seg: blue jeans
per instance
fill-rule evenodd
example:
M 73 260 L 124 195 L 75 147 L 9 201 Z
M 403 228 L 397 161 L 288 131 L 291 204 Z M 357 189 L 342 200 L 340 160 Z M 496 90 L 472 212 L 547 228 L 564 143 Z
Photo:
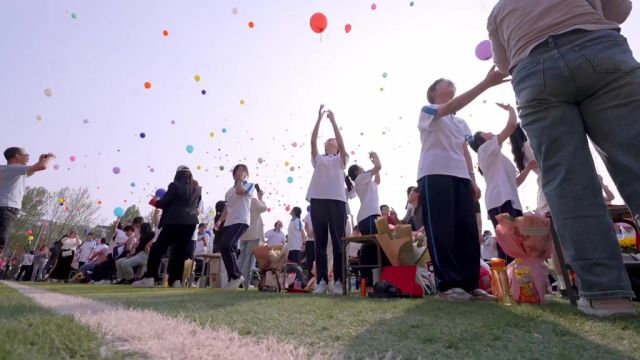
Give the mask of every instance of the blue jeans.
M 116 262 L 117 275 L 117 279 L 122 280 L 132 280 L 135 276 L 134 272 L 134 268 L 140 266 L 146 265 L 148 259 L 148 255 L 145 251 L 140 251 L 139 253 L 131 257 L 118 259 Z
M 621 253 L 603 197 L 595 166 L 590 152 L 588 138 L 593 142 L 622 196 L 638 221 L 640 212 L 640 65 L 634 58 L 625 38 L 614 30 L 589 31 L 578 30 L 550 37 L 535 48 L 526 59 L 512 71 L 513 85 L 517 98 L 519 114 L 541 170 L 542 188 L 547 198 L 558 236 L 569 262 L 576 272 L 580 296 L 587 298 L 600 298 L 633 297 L 627 274 L 622 262 Z
M 252 251 L 259 243 L 259 238 L 254 240 L 242 241 L 239 242 L 240 251 L 240 255 L 238 261 L 241 272 L 244 279 L 243 289 L 248 290 L 251 278 L 251 270 L 254 268 L 256 260 L 254 255 L 253 255 Z

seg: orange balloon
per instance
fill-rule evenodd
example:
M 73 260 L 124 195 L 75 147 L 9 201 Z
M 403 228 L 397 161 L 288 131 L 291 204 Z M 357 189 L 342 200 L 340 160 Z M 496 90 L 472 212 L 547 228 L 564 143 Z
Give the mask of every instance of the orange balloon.
M 163 30 L 163 34 L 166 38 L 169 34 L 170 33 L 166 30 Z
M 310 19 L 310 26 L 312 30 L 316 33 L 321 33 L 325 31 L 327 27 L 328 23 L 327 17 L 322 13 L 318 12 L 312 15 Z
M 145 81 L 144 86 L 146 89 L 150 89 L 151 88 L 151 84 L 150 82 L 146 82 Z
M 253 21 L 249 21 L 248 25 L 250 29 L 251 28 L 254 28 L 255 25 Z

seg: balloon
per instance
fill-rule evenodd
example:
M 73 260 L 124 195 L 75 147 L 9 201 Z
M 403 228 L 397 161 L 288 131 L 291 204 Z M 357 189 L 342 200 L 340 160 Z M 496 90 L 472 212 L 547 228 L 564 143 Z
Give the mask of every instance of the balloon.
M 201 170 L 202 168 L 202 166 L 201 165 L 197 165 L 196 168 L 197 170 Z
M 377 8 L 377 6 L 374 2 L 371 6 L 372 11 L 373 10 L 376 10 Z
M 293 166 L 292 167 L 291 165 L 290 170 L 292 173 L 295 169 L 295 167 Z
M 88 124 L 89 122 L 89 120 L 88 119 L 84 119 L 83 122 L 84 124 Z
M 97 203 L 98 205 L 102 205 L 102 201 L 100 200 L 98 200 Z
M 223 128 L 222 131 L 223 133 L 227 133 L 227 129 L 225 128 Z
M 125 212 L 125 210 L 121 207 L 116 207 L 114 210 L 114 215 L 119 218 L 124 216 Z
M 118 174 L 122 171 L 121 170 L 120 168 L 116 166 L 117 167 L 113 167 L 112 170 L 112 172 L 117 175 Z
M 77 19 L 77 14 L 76 13 L 72 13 L 71 16 L 73 19 Z
M 27 236 L 28 235 L 31 235 L 32 234 L 32 230 L 30 229 L 26 231 Z
M 287 205 L 285 208 L 285 209 L 288 213 L 291 209 L 290 205 Z
M 258 163 L 261 164 L 265 161 L 264 160 L 263 158 L 258 158 Z
M 345 32 L 347 33 L 351 33 L 350 32 L 352 29 L 352 25 L 350 24 L 346 24 L 344 30 L 345 28 Z
M 215 134 L 212 130 L 209 134 L 209 135 L 212 139 L 215 135 Z
M 194 149 L 194 146 L 192 145 L 187 145 L 186 150 L 189 153 L 193 153 Z
M 287 179 L 287 181 L 289 184 L 293 183 L 294 179 L 293 177 L 289 176 Z
M 72 155 L 71 157 L 70 155 L 70 159 L 69 157 L 70 161 L 74 162 L 75 160 L 76 162 L 77 157 L 76 159 L 76 156 Z
M 63 202 L 64 204 L 64 198 L 61 197 L 57 199 L 58 203 L 62 204 Z
M 37 121 L 42 121 L 42 116 L 41 115 L 37 115 L 36 118 Z
M 50 88 L 46 88 L 45 90 L 44 88 L 44 93 L 47 97 L 51 97 L 52 95 L 52 90 Z
M 144 85 L 145 89 L 150 89 L 152 85 L 151 84 L 150 82 L 145 82 Z
M 412 0 L 410 3 L 410 6 L 414 6 L 414 2 Z
M 203 89 L 201 92 L 202 95 L 206 95 L 206 90 Z
M 201 80 L 201 79 L 200 75 L 196 74 L 194 77 L 194 80 L 197 82 Z
M 383 72 L 382 76 L 383 78 L 387 78 L 388 74 L 385 72 Z
M 478 44 L 475 50 L 475 54 L 477 58 L 483 61 L 487 61 L 493 57 L 491 41 L 489 40 L 484 40 Z
M 249 21 L 248 25 L 249 27 L 249 28 L 253 29 L 255 25 L 253 21 Z
M 135 187 L 136 186 L 135 182 L 131 182 L 130 185 L 131 187 Z
M 147 135 L 143 132 L 142 132 L 139 134 L 140 138 L 143 138 L 143 140 L 146 136 Z
M 155 196 L 159 198 L 163 198 L 166 193 L 166 190 L 162 188 L 160 188 L 155 191 Z
M 238 8 L 232 8 L 232 14 L 234 14 L 234 15 L 238 13 Z
M 224 171 L 224 166 L 220 166 L 219 169 L 222 171 Z
M 175 125 L 175 120 L 171 120 L 171 124 L 174 125 Z
M 56 163 L 53 167 L 54 170 L 59 170 L 60 166 L 57 164 Z
M 167 37 L 169 34 L 168 30 L 163 30 L 163 36 Z
M 34 239 L 34 237 L 32 236 L 28 236 L 27 239 L 29 242 L 33 241 Z
M 326 16 L 322 13 L 318 12 L 312 15 L 310 19 L 310 26 L 312 30 L 316 33 L 321 33 L 325 31 L 327 27 L 328 23 Z

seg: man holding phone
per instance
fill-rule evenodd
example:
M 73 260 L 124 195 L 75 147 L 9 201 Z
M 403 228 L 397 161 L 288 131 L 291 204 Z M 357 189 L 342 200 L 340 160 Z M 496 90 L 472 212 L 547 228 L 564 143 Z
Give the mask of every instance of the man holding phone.
M 40 155 L 38 162 L 30 166 L 26 164 L 29 162 L 29 155 L 23 148 L 15 147 L 9 147 L 3 153 L 8 165 L 0 165 L 0 254 L 8 240 L 12 223 L 17 217 L 20 211 L 25 190 L 26 182 L 26 178 L 39 171 L 47 169 L 55 157 L 52 153 L 44 154 Z

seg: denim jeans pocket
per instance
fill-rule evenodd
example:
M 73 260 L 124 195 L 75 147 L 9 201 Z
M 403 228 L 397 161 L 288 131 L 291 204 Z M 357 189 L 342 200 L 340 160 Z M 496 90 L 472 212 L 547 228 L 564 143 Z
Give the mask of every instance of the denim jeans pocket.
M 631 50 L 625 37 L 617 33 L 612 33 L 582 45 L 574 47 L 574 50 L 588 61 L 592 66 L 596 73 L 625 73 L 640 69 L 640 64 L 634 58 Z
M 544 73 L 543 69 L 544 63 L 544 59 L 536 58 L 522 63 L 515 68 L 512 74 L 512 85 L 516 94 L 517 100 L 517 104 L 520 106 L 533 102 L 544 90 Z

